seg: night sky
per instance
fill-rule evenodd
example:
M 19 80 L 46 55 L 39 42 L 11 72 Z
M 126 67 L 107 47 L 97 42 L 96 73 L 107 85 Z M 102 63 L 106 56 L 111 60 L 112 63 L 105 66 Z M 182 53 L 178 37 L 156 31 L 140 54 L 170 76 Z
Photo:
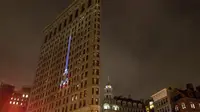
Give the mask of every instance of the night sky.
M 186 83 L 191 82 L 197 85 L 200 84 L 200 0 L 103 0 L 102 15 L 101 61 L 102 85 L 106 84 L 107 76 L 109 75 L 114 88 L 116 95 L 127 95 L 131 94 L 134 99 L 147 98 L 157 91 L 165 87 L 184 87 Z M 33 83 L 40 47 L 44 37 L 42 33 L 43 28 L 54 20 L 59 13 L 72 1 L 70 0 L 4 0 L 0 5 L 0 12 L 1 16 L 0 27 L 0 80 L 10 83 L 19 87 L 26 85 L 30 85 Z

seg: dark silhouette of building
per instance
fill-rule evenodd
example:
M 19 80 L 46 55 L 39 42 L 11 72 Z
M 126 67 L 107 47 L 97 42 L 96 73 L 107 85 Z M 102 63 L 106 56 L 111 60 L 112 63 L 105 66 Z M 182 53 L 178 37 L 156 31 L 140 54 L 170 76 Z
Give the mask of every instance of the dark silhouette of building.
M 15 87 L 11 85 L 7 84 L 1 82 L 0 85 L 0 112 L 7 112 L 9 108 L 9 100 L 12 95 L 13 92 Z
M 12 96 L 10 98 L 9 104 L 10 104 L 9 108 L 9 112 L 26 112 L 28 104 L 28 102 L 30 94 L 30 89 L 31 91 L 30 87 L 23 87 L 21 90 L 13 92 Z

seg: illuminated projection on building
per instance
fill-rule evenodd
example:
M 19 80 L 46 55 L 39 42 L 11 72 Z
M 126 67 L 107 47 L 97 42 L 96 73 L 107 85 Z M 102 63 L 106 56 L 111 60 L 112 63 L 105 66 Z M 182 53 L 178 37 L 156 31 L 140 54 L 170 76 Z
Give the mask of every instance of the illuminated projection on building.
M 71 40 L 72 39 L 70 35 L 68 42 L 68 47 L 67 51 L 66 62 L 65 69 L 63 75 L 63 80 L 61 81 L 60 88 L 62 88 L 68 85 L 69 79 L 69 73 L 68 69 L 69 59 L 70 50 Z

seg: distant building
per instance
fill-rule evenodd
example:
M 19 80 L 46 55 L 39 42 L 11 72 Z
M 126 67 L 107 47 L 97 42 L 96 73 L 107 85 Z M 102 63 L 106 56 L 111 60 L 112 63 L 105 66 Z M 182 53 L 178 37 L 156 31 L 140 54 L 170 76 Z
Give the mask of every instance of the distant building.
M 12 96 L 10 98 L 9 104 L 10 104 L 9 108 L 9 112 L 25 112 L 27 109 L 28 102 L 30 94 L 30 90 L 32 90 L 28 87 L 23 87 L 21 90 L 13 92 Z
M 158 92 L 153 95 L 152 96 L 153 99 L 155 103 L 154 103 L 155 108 L 155 112 L 200 112 L 200 86 L 195 88 L 197 89 L 195 90 L 192 84 L 187 84 L 185 90 L 175 88 L 175 89 L 168 88 L 170 89 L 168 89 L 166 88 Z
M 140 101 L 138 100 L 134 100 L 130 98 L 130 96 L 127 98 L 120 96 L 113 96 L 112 89 L 113 91 L 113 89 L 110 83 L 109 83 L 105 86 L 104 90 L 105 90 L 104 98 L 102 106 L 102 112 L 145 112 L 145 108 L 144 104 Z
M 155 110 L 154 108 L 155 112 L 173 112 L 172 109 L 172 103 L 171 98 L 172 92 L 171 88 L 165 88 L 160 91 L 156 93 L 151 96 L 153 98 L 154 102 Z
M 7 84 L 1 82 L 0 85 L 0 112 L 7 112 L 8 110 L 9 104 L 9 100 L 12 95 L 13 92 L 15 87 L 11 85 Z
M 178 88 L 174 89 L 173 103 L 174 101 L 174 108 L 175 112 L 200 112 L 200 87 L 197 87 L 196 90 L 194 88 L 192 84 L 188 84 L 187 83 L 186 88 L 185 90 L 177 89 Z

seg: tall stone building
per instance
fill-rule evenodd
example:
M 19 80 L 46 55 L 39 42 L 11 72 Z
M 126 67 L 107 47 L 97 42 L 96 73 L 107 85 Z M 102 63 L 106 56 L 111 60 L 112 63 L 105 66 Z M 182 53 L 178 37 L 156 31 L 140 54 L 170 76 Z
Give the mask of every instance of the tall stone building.
M 44 33 L 45 37 L 44 42 L 41 47 L 41 50 L 36 72 L 36 74 L 31 94 L 28 108 L 28 112 L 99 112 L 100 108 L 100 91 L 99 87 L 100 67 L 100 51 L 99 53 L 100 47 L 100 0 L 74 0 L 71 5 L 67 8 L 49 25 L 44 29 Z

